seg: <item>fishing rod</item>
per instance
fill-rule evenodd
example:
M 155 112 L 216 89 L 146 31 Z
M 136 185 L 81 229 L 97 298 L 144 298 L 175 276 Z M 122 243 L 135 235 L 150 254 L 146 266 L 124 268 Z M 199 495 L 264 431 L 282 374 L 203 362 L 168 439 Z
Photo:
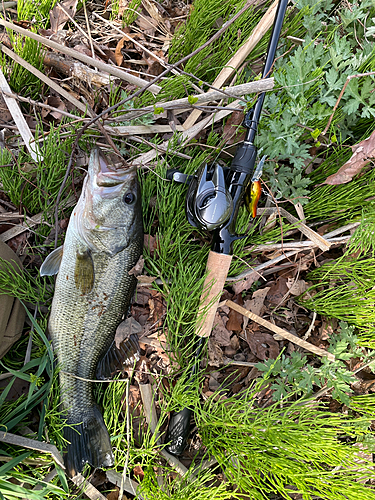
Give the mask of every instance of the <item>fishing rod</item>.
M 265 91 L 259 95 L 255 104 L 245 115 L 243 125 L 247 130 L 245 141 L 238 147 L 230 167 L 223 167 L 218 163 L 202 165 L 192 177 L 173 170 L 168 172 L 167 177 L 176 181 L 189 184 L 185 206 L 187 219 L 191 225 L 202 230 L 213 231 L 212 243 L 207 262 L 206 270 L 207 274 L 201 298 L 195 334 L 197 338 L 195 349 L 195 362 L 191 374 L 191 379 L 197 373 L 201 353 L 213 327 L 216 311 L 232 259 L 234 241 L 244 236 L 236 234 L 236 222 L 240 204 L 245 195 L 245 200 L 250 207 L 253 217 L 256 215 L 256 207 L 260 194 L 260 180 L 262 159 L 256 169 L 257 148 L 254 144 L 265 96 Z M 183 453 L 190 430 L 190 421 L 193 410 L 187 407 L 171 416 L 165 439 L 166 445 L 165 450 L 177 457 Z M 287 6 L 289 0 L 279 0 L 262 74 L 262 78 L 268 78 L 272 68 Z

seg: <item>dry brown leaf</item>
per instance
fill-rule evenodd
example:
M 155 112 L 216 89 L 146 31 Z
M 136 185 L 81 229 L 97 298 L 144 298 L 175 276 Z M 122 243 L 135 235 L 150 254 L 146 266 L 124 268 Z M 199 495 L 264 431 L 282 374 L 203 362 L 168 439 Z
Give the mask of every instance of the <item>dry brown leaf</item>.
M 18 255 L 22 255 L 23 251 L 27 244 L 27 241 L 31 233 L 25 232 L 14 237 L 7 242 L 8 246 Z
M 337 331 L 338 326 L 338 322 L 336 318 L 333 318 L 327 319 L 323 317 L 322 320 L 322 325 L 319 331 L 320 338 L 322 341 L 327 340 Z
M 151 37 L 155 36 L 157 24 L 158 24 L 154 19 L 148 16 L 141 16 L 143 17 L 138 17 L 135 22 L 144 33 L 146 35 Z
M 133 473 L 135 477 L 138 481 L 142 481 L 144 477 L 144 472 L 141 466 L 137 465 L 133 468 Z
M 97 469 L 96 468 L 94 472 L 91 476 L 90 479 L 90 483 L 96 488 L 103 485 L 107 480 L 106 474 L 103 470 Z
M 334 174 L 330 175 L 322 184 L 338 185 L 350 182 L 355 175 L 359 174 L 364 167 L 375 157 L 375 130 L 368 138 L 355 145 L 351 146 L 353 153 L 352 157 Z
M 222 366 L 223 362 L 223 352 L 219 345 L 211 338 L 209 338 L 208 343 L 208 363 L 210 366 L 214 366 L 218 367 Z
M 156 5 L 149 0 L 142 0 L 142 5 L 151 17 L 160 24 L 164 26 L 164 20 L 159 11 Z
M 143 59 L 147 62 L 148 66 L 148 68 L 147 73 L 151 75 L 156 76 L 161 73 L 164 69 L 164 68 L 160 62 L 155 58 L 150 55 L 143 52 Z M 161 51 L 154 51 L 155 55 L 159 57 L 159 58 L 163 60 L 164 56 L 163 52 Z
M 234 331 L 242 331 L 243 318 L 244 318 L 242 314 L 239 313 L 233 309 L 231 309 L 229 314 L 229 318 L 226 324 L 226 326 L 227 330 Z M 242 296 L 243 295 L 239 294 L 234 296 L 232 300 L 236 303 L 242 306 L 243 304 Z
M 164 333 L 159 333 L 161 332 L 157 331 L 147 336 L 148 339 L 156 339 L 158 340 L 160 344 L 165 343 L 165 344 L 167 343 L 167 339 Z
M 147 309 L 143 306 L 132 305 L 131 309 L 131 313 L 134 318 L 140 323 L 143 328 L 146 325 L 149 315 L 148 309 Z
M 130 335 L 135 334 L 141 333 L 143 330 L 142 326 L 131 316 L 119 324 L 116 330 L 115 339 L 116 346 L 119 350 L 121 342 L 130 337 Z
M 287 279 L 283 277 L 279 277 L 271 286 L 268 292 L 267 296 L 267 300 L 273 305 L 279 305 L 285 295 L 288 291 L 288 288 L 286 284 L 287 280 Z
M 8 33 L 5 32 L 0 34 L 0 43 L 4 44 L 6 46 L 11 49 L 13 48 L 12 41 L 11 43 L 10 37 Z
M 264 287 L 266 288 L 259 289 L 253 292 L 252 299 L 245 302 L 245 308 L 251 312 L 259 316 L 262 316 L 262 310 L 264 303 L 266 297 L 270 289 L 270 287 Z
M 223 140 L 226 145 L 230 145 L 235 143 L 244 139 L 244 132 L 239 130 L 239 125 L 241 125 L 244 119 L 244 115 L 242 111 L 234 111 L 227 120 L 224 127 L 224 133 Z
M 54 107 L 63 111 L 66 111 L 66 107 L 64 102 L 57 96 L 49 96 L 45 102 L 43 103 L 53 107 Z M 56 120 L 60 120 L 62 116 L 62 114 L 57 111 L 54 111 L 43 108 L 41 112 L 42 117 L 45 118 L 49 115 L 56 119 Z
M 159 248 L 159 241 L 157 236 L 153 236 L 148 234 L 145 234 L 144 237 L 144 247 L 147 248 L 152 258 L 154 255 L 155 250 Z
M 136 277 L 142 274 L 144 263 L 145 262 L 143 256 L 141 256 L 138 260 L 136 264 L 128 273 L 130 275 L 136 276 Z
M 223 347 L 231 345 L 230 341 L 231 333 L 226 327 L 222 318 L 219 314 L 220 313 L 216 313 L 215 318 L 214 325 L 215 325 L 212 331 L 212 337 L 213 339 L 218 345 Z
M 295 280 L 292 278 L 288 278 L 288 282 L 287 280 L 286 285 L 288 287 L 291 294 L 291 295 L 298 296 L 305 292 L 308 288 L 308 284 L 303 280 Z
M 0 119 L 2 124 L 5 124 L 11 121 L 12 121 L 12 116 L 10 112 L 9 111 L 8 107 L 5 102 L 2 94 L 0 94 Z
M 209 379 L 209 387 L 210 391 L 211 391 L 215 392 L 220 386 L 220 384 L 215 377 L 212 376 L 212 373 Z
M 161 293 L 155 290 L 151 290 L 152 299 L 151 297 L 148 302 L 150 309 L 150 316 L 154 325 L 157 322 L 160 327 L 162 319 L 166 312 L 166 305 Z
M 246 340 L 249 346 L 252 353 L 259 359 L 264 360 L 269 358 L 272 359 L 276 359 L 279 353 L 279 347 L 278 342 L 274 340 L 273 336 L 267 333 L 263 332 L 247 332 L 246 336 Z
M 107 500 L 118 500 L 119 494 L 119 487 L 117 486 L 115 486 L 113 490 L 112 490 L 108 493 L 106 495 Z M 129 499 L 124 493 L 121 500 L 129 500 Z
M 229 314 L 229 318 L 227 324 L 226 323 L 226 328 L 231 331 L 236 332 L 242 331 L 243 316 L 239 313 L 237 311 L 231 310 Z
M 141 397 L 140 393 L 139 386 L 131 385 L 129 387 L 129 399 L 128 401 L 129 405 L 133 411 L 132 410 L 132 415 L 135 416 L 134 411 L 136 407 L 141 401 Z M 126 397 L 123 396 L 123 403 L 126 404 Z M 138 413 L 139 415 L 140 413 L 140 407 Z
M 53 8 L 50 13 L 50 19 L 51 29 L 53 33 L 57 33 L 58 31 L 62 30 L 65 24 L 69 19 L 68 15 L 64 11 L 68 13 L 71 18 L 74 18 L 76 12 L 76 8 L 79 0 L 65 0 L 57 4 Z
M 139 287 L 136 292 L 135 299 L 134 297 L 134 302 L 139 305 L 145 306 L 148 305 L 148 302 L 151 297 L 151 291 L 146 287 Z
M 116 46 L 115 53 L 116 64 L 119 66 L 121 66 L 122 65 L 124 56 L 123 57 L 122 50 L 124 44 L 127 40 L 127 37 L 122 37 L 124 38 L 120 39 Z
M 80 44 L 76 45 L 72 48 L 78 52 L 95 59 L 96 60 L 101 60 L 95 53 L 93 56 L 91 49 L 82 43 L 83 44 Z
M 248 290 L 259 278 L 259 273 L 258 273 L 254 271 L 252 273 L 242 280 L 235 283 L 232 287 L 233 290 L 236 295 L 239 294 L 244 291 Z

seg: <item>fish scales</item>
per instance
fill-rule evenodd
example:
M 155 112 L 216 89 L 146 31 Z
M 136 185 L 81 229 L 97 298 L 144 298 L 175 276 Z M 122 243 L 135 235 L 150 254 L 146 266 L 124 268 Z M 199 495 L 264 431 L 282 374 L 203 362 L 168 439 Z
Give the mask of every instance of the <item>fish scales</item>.
M 74 475 L 81 471 L 87 461 L 96 467 L 113 465 L 113 457 L 108 432 L 93 396 L 93 385 L 89 380 L 95 379 L 97 366 L 113 343 L 115 331 L 128 307 L 137 281 L 129 272 L 137 262 L 142 252 L 143 234 L 141 204 L 136 171 L 113 171 L 108 168 L 107 162 L 99 150 L 95 149 L 91 154 L 88 172 L 80 199 L 71 216 L 63 247 L 54 251 L 43 264 L 41 270 L 42 275 L 58 273 L 49 323 L 49 329 L 60 366 L 61 403 L 67 420 L 63 435 L 69 442 L 65 459 L 69 474 Z
M 101 254 L 92 254 L 95 273 L 95 280 L 93 290 L 86 295 L 78 294 L 74 281 L 75 244 L 74 237 L 67 241 L 64 246 L 64 258 L 57 278 L 56 289 L 61 290 L 54 301 L 49 323 L 49 327 L 54 347 L 63 359 L 61 365 L 63 371 L 88 379 L 95 379 L 96 366 L 100 358 L 106 353 L 114 338 L 114 325 L 117 327 L 131 299 L 136 282 L 136 277 L 128 275 L 128 271 L 135 265 L 139 256 L 139 245 L 135 245 L 111 258 Z M 64 383 L 66 407 L 74 409 L 78 405 L 91 400 L 91 384 L 84 384 L 78 379 L 62 374 L 61 379 Z M 75 388 L 76 394 L 69 392 L 69 388 Z M 124 271 L 119 275 L 119 268 Z

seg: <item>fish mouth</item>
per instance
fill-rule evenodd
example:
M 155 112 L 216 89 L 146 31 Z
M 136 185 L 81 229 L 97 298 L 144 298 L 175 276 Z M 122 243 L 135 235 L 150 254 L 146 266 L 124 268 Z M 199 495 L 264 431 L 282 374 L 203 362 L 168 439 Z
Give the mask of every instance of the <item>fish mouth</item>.
M 112 166 L 99 148 L 94 148 L 91 153 L 89 163 L 89 172 L 91 171 L 98 187 L 113 187 L 123 183 L 131 177 L 133 177 L 136 173 L 136 169 L 133 167 L 122 169 L 116 169 Z

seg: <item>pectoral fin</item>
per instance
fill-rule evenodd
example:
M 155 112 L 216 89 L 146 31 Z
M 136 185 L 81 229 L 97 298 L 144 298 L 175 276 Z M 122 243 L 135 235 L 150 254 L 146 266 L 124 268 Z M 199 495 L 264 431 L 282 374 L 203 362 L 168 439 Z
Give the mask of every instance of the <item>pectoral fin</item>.
M 40 269 L 40 276 L 50 276 L 54 275 L 58 273 L 62 258 L 63 254 L 63 246 L 60 246 L 50 253 L 45 260 L 42 265 Z
M 77 250 L 76 255 L 75 275 L 74 273 L 76 287 L 84 294 L 88 293 L 92 290 L 94 283 L 94 265 L 91 254 L 89 250 L 81 251 Z

